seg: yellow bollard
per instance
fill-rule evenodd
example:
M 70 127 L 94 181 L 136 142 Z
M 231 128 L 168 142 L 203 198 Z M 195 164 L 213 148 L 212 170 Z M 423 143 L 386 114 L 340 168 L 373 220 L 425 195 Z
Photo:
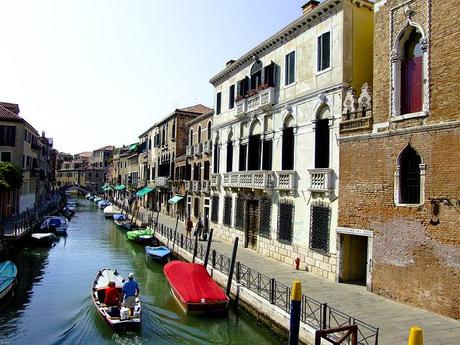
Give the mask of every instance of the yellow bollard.
M 422 329 L 419 327 L 414 326 L 410 328 L 410 332 L 408 341 L 408 345 L 423 345 L 423 338 Z

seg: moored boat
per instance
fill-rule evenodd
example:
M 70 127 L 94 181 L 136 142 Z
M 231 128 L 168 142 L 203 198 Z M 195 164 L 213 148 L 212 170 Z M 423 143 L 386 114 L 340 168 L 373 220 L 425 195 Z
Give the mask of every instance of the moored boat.
M 105 200 L 101 201 L 98 204 L 99 209 L 106 209 L 104 208 L 111 205 L 111 203 L 109 201 Z
M 38 244 L 43 245 L 51 245 L 57 238 L 55 234 L 53 233 L 33 233 L 31 236 L 32 240 Z
M 169 258 L 171 254 L 171 250 L 168 247 L 164 246 L 150 247 L 152 246 L 146 246 L 145 249 L 146 254 L 152 259 L 158 261 L 165 261 Z
M 153 230 L 152 230 L 148 228 L 146 229 L 140 229 L 126 232 L 126 236 L 128 240 L 133 241 L 137 243 L 147 245 L 151 245 L 153 241 L 155 238 L 153 234 Z
M 120 213 L 120 209 L 113 205 L 109 205 L 111 206 L 107 206 L 103 211 L 105 217 L 108 218 L 113 218 L 113 215 Z
M 51 232 L 52 232 L 59 235 L 63 235 L 67 233 L 68 224 L 68 220 L 65 217 L 61 216 L 51 216 L 46 218 L 45 218 L 40 227 L 40 231 Z
M 170 285 L 173 294 L 186 313 L 197 313 L 222 312 L 226 310 L 229 303 L 229 299 L 216 282 L 212 279 L 204 266 L 200 264 L 192 263 L 187 263 L 179 261 L 173 261 L 165 265 L 164 270 L 165 275 Z
M 126 308 L 110 307 L 104 304 L 106 290 L 108 287 L 109 282 L 114 281 L 116 289 L 119 289 L 120 295 L 123 286 L 124 280 L 118 273 L 116 270 L 107 269 L 103 269 L 99 271 L 94 280 L 92 286 L 91 294 L 93 302 L 99 314 L 109 326 L 116 330 L 127 328 L 138 327 L 141 322 L 141 304 L 139 298 L 136 298 L 135 306 L 132 315 L 130 309 Z
M 17 272 L 17 268 L 15 264 L 11 261 L 6 261 L 1 263 L 0 264 L 0 301 L 12 290 L 16 282 Z

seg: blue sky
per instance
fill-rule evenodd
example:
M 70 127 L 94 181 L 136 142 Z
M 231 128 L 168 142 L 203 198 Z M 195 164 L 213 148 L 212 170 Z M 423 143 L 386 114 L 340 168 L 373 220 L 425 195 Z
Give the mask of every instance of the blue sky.
M 42 0 L 38 1 L 0 0 L 0 50 L 0 101 L 19 103 L 22 116 L 40 132 L 45 129 L 47 136 L 53 137 L 57 150 L 73 153 L 89 150 L 111 144 L 118 146 L 136 141 L 139 134 L 174 109 L 198 103 L 213 106 L 213 90 L 208 80 L 223 68 L 226 61 L 237 58 L 301 15 L 301 7 L 307 0 L 241 0 L 223 1 L 211 0 L 169 0 L 165 1 L 143 0 Z

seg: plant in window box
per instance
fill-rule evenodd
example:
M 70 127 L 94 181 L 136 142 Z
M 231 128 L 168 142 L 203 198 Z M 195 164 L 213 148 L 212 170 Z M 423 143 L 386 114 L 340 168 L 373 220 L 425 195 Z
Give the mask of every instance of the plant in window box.
M 269 87 L 268 83 L 264 83 L 259 85 L 258 85 L 256 89 L 257 92 L 259 92 L 264 90 L 268 88 Z
M 235 102 L 238 102 L 244 99 L 245 97 L 241 95 L 239 95 L 235 98 Z
M 246 93 L 246 97 L 250 97 L 257 94 L 257 90 L 256 89 L 252 89 L 250 90 Z

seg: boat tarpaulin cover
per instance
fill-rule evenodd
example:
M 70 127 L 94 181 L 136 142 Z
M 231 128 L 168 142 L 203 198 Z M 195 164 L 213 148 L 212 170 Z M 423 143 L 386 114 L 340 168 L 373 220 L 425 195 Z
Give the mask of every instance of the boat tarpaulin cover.
M 175 196 L 168 200 L 168 202 L 172 204 L 176 204 L 178 202 L 183 199 L 183 197 L 178 195 Z
M 140 197 L 144 196 L 153 190 L 153 188 L 147 187 L 144 188 L 136 193 L 136 195 Z
M 120 191 L 125 189 L 126 188 L 125 185 L 121 184 L 122 185 L 118 185 L 114 187 L 115 190 L 119 190 Z
M 131 144 L 129 147 L 129 151 L 133 151 L 137 150 L 138 146 L 138 143 L 133 143 L 135 144 Z
M 164 266 L 164 272 L 169 282 L 174 289 L 185 303 L 215 303 L 228 301 L 228 298 L 216 282 L 212 279 L 203 265 L 194 263 L 187 263 L 179 261 L 172 261 Z
M 114 214 L 113 217 L 114 220 L 124 220 L 126 219 L 125 215 L 121 214 Z

